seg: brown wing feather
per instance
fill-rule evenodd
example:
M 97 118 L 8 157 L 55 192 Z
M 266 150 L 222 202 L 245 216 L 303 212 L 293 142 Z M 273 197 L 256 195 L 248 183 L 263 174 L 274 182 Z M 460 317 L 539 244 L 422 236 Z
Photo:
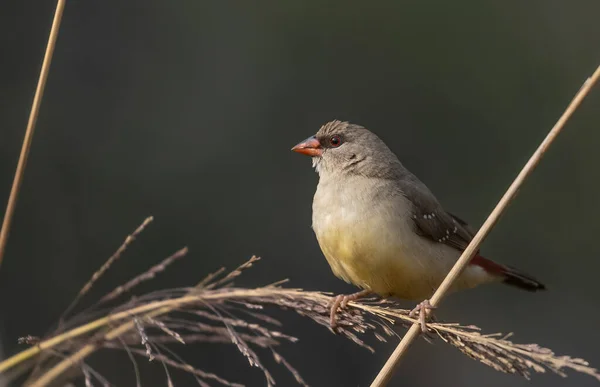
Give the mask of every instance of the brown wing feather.
M 437 200 L 425 185 L 413 175 L 409 175 L 402 178 L 402 191 L 405 197 L 409 199 L 413 205 L 413 210 L 411 216 L 416 226 L 415 230 L 418 235 L 425 237 L 435 242 L 446 244 L 460 251 L 464 251 L 474 235 L 465 221 L 445 211 Z
M 442 209 L 428 210 L 419 209 L 414 212 L 413 217 L 416 227 L 417 234 L 439 243 L 444 243 L 455 248 L 460 251 L 464 251 L 472 239 L 472 235 L 459 223 L 449 214 Z

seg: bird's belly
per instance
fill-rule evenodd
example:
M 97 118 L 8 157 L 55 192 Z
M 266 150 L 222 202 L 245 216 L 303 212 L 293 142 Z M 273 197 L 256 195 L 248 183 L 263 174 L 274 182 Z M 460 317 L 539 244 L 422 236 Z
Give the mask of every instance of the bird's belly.
M 406 225 L 399 223 L 388 224 L 382 223 L 381 218 L 353 220 L 347 216 L 343 219 L 332 216 L 325 216 L 319 224 L 313 225 L 320 246 L 334 274 L 338 277 L 361 288 L 368 289 L 384 297 L 391 296 L 412 300 L 418 300 L 430 297 L 439 281 L 435 278 L 435 273 L 428 269 L 426 256 L 416 256 L 408 251 L 414 251 L 398 236 L 405 235 L 410 235 L 411 230 L 402 230 Z

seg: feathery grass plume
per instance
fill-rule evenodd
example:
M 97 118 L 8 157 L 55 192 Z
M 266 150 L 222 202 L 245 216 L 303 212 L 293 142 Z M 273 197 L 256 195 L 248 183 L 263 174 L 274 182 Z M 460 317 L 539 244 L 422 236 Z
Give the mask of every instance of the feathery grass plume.
M 43 358 L 34 377 L 30 378 L 27 385 L 35 387 L 45 386 L 59 378 L 80 377 L 87 383 L 106 378 L 85 364 L 84 359 L 97 350 L 107 349 L 125 351 L 132 362 L 138 385 L 143 385 L 134 357 L 157 361 L 164 368 L 167 385 L 173 384 L 169 369 L 185 370 L 200 386 L 207 386 L 211 383 L 227 386 L 242 386 L 241 381 L 232 381 L 204 370 L 183 360 L 173 351 L 177 346 L 207 343 L 235 346 L 251 366 L 261 370 L 268 385 L 275 385 L 274 377 L 261 360 L 266 351 L 303 386 L 309 385 L 276 348 L 287 342 L 294 343 L 299 339 L 289 333 L 284 333 L 285 327 L 276 319 L 266 314 L 265 309 L 274 307 L 295 312 L 329 329 L 329 305 L 333 298 L 329 293 L 282 287 L 284 281 L 252 289 L 233 287 L 230 282 L 258 261 L 259 257 L 252 257 L 249 261 L 224 276 L 224 270 L 213 273 L 193 287 L 160 291 L 127 300 L 102 317 L 96 319 L 77 315 L 71 318 L 81 320 L 75 327 L 57 332 L 51 337 L 41 340 L 33 336 L 28 336 L 20 341 L 34 346 L 0 363 L 0 375 L 31 358 Z M 600 374 L 582 359 L 556 355 L 550 350 L 535 344 L 516 344 L 499 334 L 483 335 L 476 326 L 432 321 L 426 324 L 430 334 L 420 336 L 430 341 L 438 337 L 468 356 L 499 371 L 517 374 L 529 378 L 533 372 L 552 371 L 564 377 L 568 368 L 600 379 Z M 370 298 L 360 301 L 349 302 L 348 308 L 341 311 L 335 333 L 372 352 L 374 348 L 366 342 L 369 336 L 383 342 L 398 335 L 391 326 L 408 327 L 417 321 L 406 310 L 397 308 L 392 301 Z M 155 266 L 136 278 L 150 278 Z M 115 299 L 126 293 L 121 291 Z

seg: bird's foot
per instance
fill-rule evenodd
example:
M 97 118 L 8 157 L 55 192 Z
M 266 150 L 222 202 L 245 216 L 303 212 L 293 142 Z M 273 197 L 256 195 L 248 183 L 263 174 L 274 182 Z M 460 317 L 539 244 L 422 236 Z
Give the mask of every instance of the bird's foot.
M 409 313 L 409 317 L 413 318 L 417 316 L 419 317 L 419 322 L 421 327 L 421 331 L 426 334 L 427 328 L 426 322 L 430 315 L 432 310 L 436 308 L 430 304 L 429 300 L 427 299 L 420 303 Z
M 337 295 L 330 303 L 331 308 L 330 311 L 330 325 L 333 330 L 337 325 L 337 312 L 338 308 L 342 309 L 346 308 L 348 302 L 353 301 L 368 295 L 371 293 L 369 290 L 365 290 L 347 295 Z

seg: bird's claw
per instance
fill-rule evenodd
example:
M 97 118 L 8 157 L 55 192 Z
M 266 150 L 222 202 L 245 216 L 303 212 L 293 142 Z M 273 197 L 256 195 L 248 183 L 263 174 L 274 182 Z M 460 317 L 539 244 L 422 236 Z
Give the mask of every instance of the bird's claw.
M 330 325 L 333 330 L 337 325 L 336 316 L 338 307 L 340 306 L 345 296 L 343 295 L 337 295 L 333 300 L 331 303 L 330 310 Z
M 338 308 L 343 309 L 347 307 L 348 302 L 354 301 L 371 293 L 367 289 L 359 292 L 347 295 L 337 295 L 329 304 L 330 308 L 330 324 L 331 328 L 335 330 L 337 323 L 337 312 Z
M 426 333 L 427 331 L 427 326 L 426 322 L 430 315 L 432 310 L 437 307 L 431 305 L 428 298 L 420 303 L 409 313 L 409 317 L 413 318 L 417 316 L 419 317 L 419 323 L 421 327 L 421 332 Z

